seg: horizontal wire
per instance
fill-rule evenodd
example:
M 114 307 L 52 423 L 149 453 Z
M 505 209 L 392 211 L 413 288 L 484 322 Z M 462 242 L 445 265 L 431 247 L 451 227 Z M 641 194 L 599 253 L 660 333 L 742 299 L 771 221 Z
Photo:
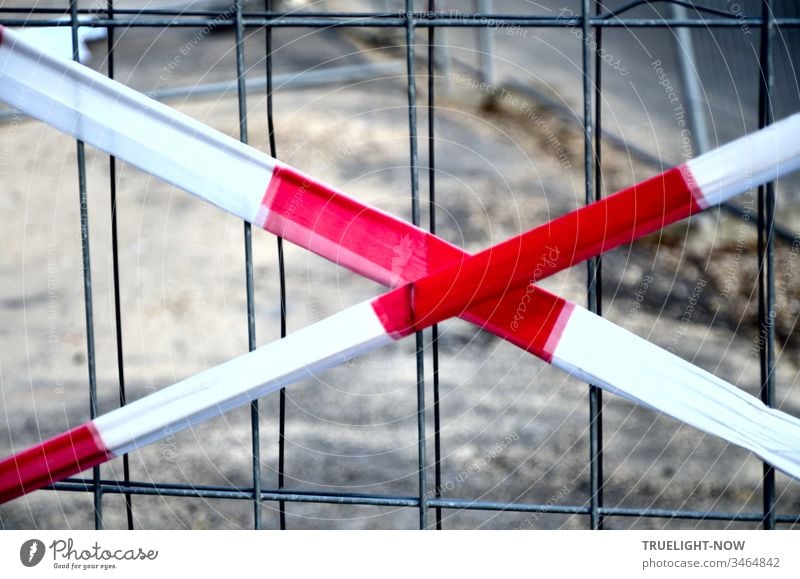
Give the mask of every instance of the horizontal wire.
M 394 16 L 377 18 L 371 17 L 333 14 L 323 17 L 277 16 L 259 15 L 243 16 L 243 26 L 248 27 L 303 28 L 383 27 L 405 27 L 406 17 Z M 535 27 L 560 27 L 571 28 L 583 25 L 580 17 L 519 17 L 484 15 L 465 15 L 460 17 L 446 18 L 440 17 L 415 19 L 415 27 L 490 27 L 495 28 L 504 26 Z M 723 28 L 737 28 L 745 25 L 754 27 L 763 25 L 762 19 L 758 17 L 701 19 L 621 18 L 610 20 L 594 17 L 589 19 L 590 26 L 597 28 L 647 28 L 658 27 Z M 129 18 L 121 17 L 112 19 L 100 18 L 81 21 L 80 27 L 96 28 L 141 27 L 233 27 L 236 22 L 232 17 L 199 18 L 190 13 L 184 13 L 177 17 L 167 19 L 147 18 Z M 70 22 L 59 19 L 34 20 L 19 18 L 4 18 L 0 16 L 0 24 L 21 27 L 70 27 Z M 800 18 L 772 18 L 773 24 L 778 27 L 791 28 L 800 27 Z M 0 9 L 0 14 L 6 13 L 4 9 Z
M 249 487 L 204 486 L 173 483 L 147 483 L 134 481 L 127 484 L 101 480 L 100 485 L 103 493 L 221 499 L 253 500 L 253 489 Z M 402 507 L 419 508 L 419 497 L 413 496 L 303 491 L 287 489 L 264 489 L 261 493 L 261 500 L 306 503 Z M 503 502 L 465 499 L 427 498 L 428 506 L 454 510 L 472 510 L 551 514 L 590 515 L 590 506 Z M 682 510 L 641 508 L 601 507 L 600 513 L 604 516 L 661 518 L 726 521 L 759 522 L 763 519 L 763 512 L 746 513 L 738 512 Z M 50 490 L 80 492 L 91 488 L 93 481 L 86 479 L 69 479 L 42 490 Z M 778 523 L 800 524 L 800 515 L 778 515 L 776 519 Z

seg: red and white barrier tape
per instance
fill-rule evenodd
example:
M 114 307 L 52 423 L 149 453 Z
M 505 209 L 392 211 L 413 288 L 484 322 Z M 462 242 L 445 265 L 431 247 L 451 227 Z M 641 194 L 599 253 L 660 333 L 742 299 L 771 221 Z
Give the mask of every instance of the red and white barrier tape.
M 431 235 L 408 239 L 404 223 L 380 212 L 358 213 L 359 202 L 228 136 L 85 67 L 49 55 L 21 40 L 16 34 L 0 26 L 0 99 L 32 116 L 167 181 L 227 211 L 374 280 L 392 286 L 417 279 L 463 255 L 459 249 Z M 800 115 L 795 115 L 759 132 L 733 142 L 559 220 L 558 230 L 545 226 L 529 239 L 547 267 L 532 270 L 544 275 L 655 230 L 797 168 L 800 164 Z M 475 305 L 463 316 L 527 349 L 540 334 L 530 334 L 530 324 L 513 323 L 520 302 L 528 304 L 524 288 L 515 295 L 483 305 Z M 397 250 L 411 258 L 399 260 Z M 500 286 L 505 280 L 492 280 Z
M 737 389 L 576 306 L 531 285 L 534 281 L 595 254 L 636 238 L 797 167 L 800 153 L 787 136 L 800 122 L 797 116 L 718 150 L 470 258 L 456 248 L 389 215 L 367 207 L 235 141 L 84 68 L 37 55 L 36 50 L 15 40 L 11 50 L 8 32 L 0 42 L 0 99 L 168 180 L 232 212 L 383 283 L 416 282 L 341 313 L 282 340 L 200 374 L 0 463 L 0 502 L 103 461 L 154 440 L 168 425 L 171 432 L 243 403 L 315 371 L 326 368 L 402 336 L 474 306 L 463 315 L 561 367 L 631 399 L 663 411 L 756 452 L 780 468 L 797 476 L 798 425 L 796 419 L 769 409 Z M 31 91 L 46 100 L 57 78 L 70 78 L 64 94 L 79 95 L 69 106 L 32 104 L 27 97 L 8 99 L 15 89 L 6 89 L 7 62 L 15 63 L 18 49 L 28 58 L 28 66 L 16 65 L 8 75 L 22 92 Z M 639 377 L 608 364 L 626 348 L 649 362 Z M 224 192 L 232 158 L 244 168 L 246 196 L 240 190 Z M 582 341 L 586 333 L 610 337 L 602 342 L 612 353 L 587 357 Z M 663 368 L 668 385 L 684 387 L 678 394 L 652 391 L 653 373 Z M 139 126 L 154 121 L 145 134 L 115 132 L 120 116 Z M 708 407 L 696 403 L 698 387 L 710 389 L 715 420 L 708 420 Z M 273 171 L 264 195 L 263 182 L 258 204 L 253 204 L 256 176 L 268 174 Z M 27 74 L 37 63 L 49 72 L 49 82 L 35 88 L 29 83 L 48 74 Z M 169 137 L 199 150 L 187 156 L 185 147 L 167 146 Z M 724 165 L 745 152 L 752 163 Z M 180 166 L 193 167 L 188 173 L 163 161 L 167 154 Z M 397 264 L 395 248 L 402 247 L 410 257 Z M 515 317 L 521 303 L 526 304 L 526 319 Z M 147 155 L 148 142 L 158 142 L 152 155 Z M 303 352 L 297 365 L 284 362 Z M 109 86 L 92 95 L 100 80 Z M 737 426 L 740 421 L 752 422 L 750 429 Z

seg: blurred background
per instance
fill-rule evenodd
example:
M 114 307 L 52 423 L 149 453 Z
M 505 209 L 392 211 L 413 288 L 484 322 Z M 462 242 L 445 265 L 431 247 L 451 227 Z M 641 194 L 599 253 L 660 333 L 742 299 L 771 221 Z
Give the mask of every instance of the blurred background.
M 437 234 L 473 252 L 584 205 L 586 199 L 583 47 L 598 61 L 587 88 L 600 141 L 594 187 L 604 196 L 758 128 L 763 64 L 760 0 L 706 0 L 702 10 L 670 2 L 606 2 L 591 6 L 607 19 L 659 24 L 608 26 L 584 39 L 579 0 L 437 1 L 432 9 L 457 23 L 473 13 L 567 19 L 555 25 L 529 26 L 484 18 L 483 25 L 414 28 L 414 76 L 408 77 L 405 26 L 324 26 L 246 27 L 239 54 L 246 90 L 238 92 L 235 4 L 212 1 L 114 2 L 115 18 L 128 21 L 112 35 L 114 78 L 239 139 L 241 103 L 249 144 L 402 218 L 412 220 L 411 173 L 418 171 L 423 227 L 435 216 Z M 589 387 L 461 320 L 441 324 L 437 341 L 426 331 L 421 376 L 426 386 L 424 488 L 420 488 L 418 361 L 410 339 L 288 388 L 282 405 L 278 394 L 261 399 L 257 412 L 242 408 L 129 456 L 130 503 L 116 485 L 126 479 L 121 458 L 99 469 L 104 493 L 43 490 L 0 506 L 2 528 L 176 528 L 253 528 L 334 528 L 419 528 L 419 496 L 463 500 L 453 508 L 429 509 L 426 526 L 473 529 L 586 528 L 600 524 L 597 506 L 617 510 L 602 519 L 604 528 L 756 528 L 763 523 L 762 463 L 750 453 L 611 395 L 601 397 L 602 421 L 590 407 Z M 248 316 L 242 222 L 121 162 L 115 167 L 117 247 L 113 244 L 108 156 L 87 146 L 85 164 L 95 352 L 88 352 L 76 142 L 5 107 L 0 110 L 0 244 L 0 455 L 5 456 L 89 419 L 89 375 L 95 375 L 99 413 L 118 407 L 121 381 L 130 401 L 248 351 Z M 752 190 L 727 206 L 604 255 L 597 297 L 605 317 L 758 396 L 763 380 L 763 310 L 759 318 L 758 194 Z M 294 246 L 284 245 L 282 268 L 274 236 L 253 230 L 255 340 L 260 346 L 295 330 L 381 292 L 382 288 Z M 795 330 L 800 312 L 800 202 L 797 176 L 778 182 L 770 275 L 775 282 L 772 386 L 777 407 L 800 417 L 800 354 Z M 800 110 L 800 27 L 779 25 L 770 36 L 773 82 L 769 103 L 777 120 Z M 66 58 L 72 55 L 71 28 L 35 26 L 40 19 L 69 18 L 69 2 L 0 1 L 0 21 Z M 405 1 L 273 1 L 284 17 L 319 12 L 321 17 L 400 19 Z M 778 472 L 772 497 L 780 528 L 795 528 L 800 516 L 800 485 Z M 107 29 L 80 27 L 81 62 L 106 74 L 110 70 Z M 588 268 L 581 265 L 542 282 L 543 287 L 586 305 Z M 263 490 L 325 498 L 323 502 L 265 500 L 253 511 L 253 438 Z M 419 165 L 409 163 L 409 81 L 415 83 Z M 775 19 L 800 19 L 797 1 L 775 0 L 768 4 Z M 736 25 L 673 27 L 664 22 L 725 17 Z M 105 18 L 106 1 L 77 2 L 85 19 Z M 241 6 L 246 19 L 265 11 L 263 1 Z M 590 442 L 601 434 L 603 454 L 590 461 Z M 423 19 L 431 8 L 418 0 L 413 6 Z M 439 429 L 433 415 L 434 383 L 440 416 Z M 218 25 L 188 25 L 217 18 Z M 431 103 L 436 131 L 429 133 Z M 595 476 L 602 461 L 601 491 Z

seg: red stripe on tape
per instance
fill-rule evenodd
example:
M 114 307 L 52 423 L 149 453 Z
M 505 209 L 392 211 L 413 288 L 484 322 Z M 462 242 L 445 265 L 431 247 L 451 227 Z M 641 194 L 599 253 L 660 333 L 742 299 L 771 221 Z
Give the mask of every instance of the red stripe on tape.
M 459 266 L 468 255 L 460 249 L 384 212 L 371 208 L 293 168 L 280 164 L 275 169 L 262 203 L 266 211 L 264 228 L 373 280 L 392 287 L 417 280 L 442 267 L 449 267 L 450 274 L 439 275 L 440 283 L 456 270 L 462 276 L 449 279 L 462 283 L 466 274 Z M 649 233 L 700 210 L 697 198 L 702 196 L 687 166 L 681 166 L 534 230 L 525 247 L 540 244 L 537 259 L 525 258 L 525 262 L 533 264 L 529 282 L 534 281 L 596 254 Z M 568 319 L 567 302 L 528 283 L 528 287 L 475 306 L 463 317 L 548 361 L 560 336 L 559 327 Z M 445 288 L 445 298 L 431 304 L 419 298 L 419 285 L 383 299 L 375 309 L 389 332 L 397 336 L 409 333 L 437 307 L 448 308 L 447 291 L 455 286 Z M 525 249 L 521 240 L 506 242 L 507 254 L 503 261 Z M 457 291 L 451 301 L 459 301 L 462 293 Z
M 108 460 L 110 456 L 93 424 L 89 422 L 46 441 L 0 462 L 0 503 L 2 503 L 97 465 Z
M 267 214 L 263 228 L 377 282 L 393 287 L 427 276 L 429 263 L 445 264 L 463 254 L 460 249 L 420 230 L 410 231 L 407 223 L 377 209 L 365 208 L 361 202 L 286 165 L 277 164 L 262 202 Z
M 530 285 L 525 288 L 513 291 L 500 298 L 494 298 L 474 306 L 462 315 L 463 318 L 530 352 L 549 363 L 575 304 L 573 304 L 536 286 Z
M 688 183 L 681 168 L 674 168 L 653 178 L 575 211 L 418 280 L 409 287 L 399 288 L 376 299 L 373 306 L 388 333 L 396 337 L 401 337 L 453 316 L 460 315 L 468 308 L 485 300 L 501 296 L 516 288 L 523 287 L 589 258 L 641 237 L 701 210 L 696 199 L 696 185 Z
M 429 270 L 436 270 L 468 257 L 467 252 L 402 220 L 364 204 L 288 166 L 277 165 L 262 204 L 267 210 L 264 228 L 380 283 L 393 287 L 425 277 Z M 552 332 L 566 301 L 532 286 L 502 300 L 496 299 L 479 305 L 463 317 L 550 362 L 552 355 Z

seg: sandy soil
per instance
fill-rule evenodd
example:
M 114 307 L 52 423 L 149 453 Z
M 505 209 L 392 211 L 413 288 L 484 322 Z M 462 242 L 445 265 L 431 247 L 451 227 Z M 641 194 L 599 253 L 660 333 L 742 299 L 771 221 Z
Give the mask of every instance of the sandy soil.
M 88 418 L 86 344 L 74 142 L 38 123 L 16 118 L 0 127 L 0 209 L 7 218 L 0 232 L 0 441 L 2 457 Z M 247 351 L 242 223 L 125 165 L 119 171 L 119 244 L 125 376 L 130 400 Z M 441 351 L 443 490 L 446 497 L 588 505 L 588 388 L 519 350 L 456 320 L 442 325 Z M 681 225 L 610 254 L 604 261 L 604 313 L 618 323 L 756 394 L 758 377 L 754 242 L 749 225 L 717 215 L 699 225 Z M 452 78 L 441 79 L 437 126 L 437 196 L 439 232 L 470 251 L 485 247 L 582 204 L 582 134 L 553 112 L 527 100 L 536 117 L 507 102 L 498 102 Z M 298 489 L 417 495 L 415 362 L 412 343 L 403 343 L 291 387 L 287 407 L 287 486 Z M 275 102 L 279 157 L 389 211 L 409 218 L 409 174 L 404 78 L 387 78 L 350 86 L 279 92 Z M 606 506 L 757 512 L 761 507 L 761 463 L 748 453 L 667 418 L 605 395 Z M 250 413 L 243 408 L 130 456 L 133 480 L 216 485 L 251 485 Z M 107 158 L 90 148 L 87 152 L 94 318 L 100 412 L 118 406 L 111 262 Z M 297 248 L 287 246 L 288 324 L 290 331 L 378 293 L 380 288 Z M 250 528 L 253 513 L 250 502 L 135 496 L 134 511 L 136 528 Z M 800 360 L 794 335 L 798 313 L 798 262 L 787 246 L 778 244 L 777 271 L 789 290 L 779 293 L 777 399 L 784 410 L 800 416 Z M 94 525 L 90 496 L 42 491 L 0 507 L 2 528 L 85 528 Z M 418 514 L 412 509 L 290 504 L 287 509 L 290 528 L 415 528 Z M 254 231 L 257 335 L 259 345 L 279 337 L 279 311 L 275 239 Z M 446 528 L 587 528 L 586 517 L 445 511 Z M 173 103 L 179 109 L 236 137 L 238 130 L 236 98 L 225 96 Z M 608 192 L 654 174 L 658 169 L 638 163 L 623 150 L 604 149 L 604 185 Z M 264 487 L 277 485 L 277 396 L 260 401 Z M 614 517 L 607 522 L 611 528 L 688 528 L 751 527 L 717 522 Z M 575 301 L 584 301 L 585 270 L 581 266 L 542 284 Z M 249 97 L 249 143 L 266 151 L 264 96 Z M 779 512 L 800 512 L 800 485 L 778 474 Z M 335 36 L 332 41 L 352 48 L 346 60 L 394 58 L 393 50 L 365 50 L 362 41 Z M 109 495 L 102 502 L 107 528 L 125 527 L 122 498 Z M 141 89 L 171 54 L 165 47 L 146 74 L 129 77 Z M 703 288 L 688 325 L 679 323 L 697 286 Z M 277 527 L 276 503 L 263 504 L 265 527 Z M 196 80 L 212 50 L 179 78 Z M 102 468 L 103 478 L 121 477 L 120 460 Z M 310 51 L 324 52 L 329 38 L 319 35 Z M 428 456 L 432 458 L 432 413 L 428 411 Z M 425 358 L 430 402 L 431 354 Z M 223 33 L 208 42 L 230 42 Z M 252 37 L 254 55 L 263 39 Z M 420 135 L 427 129 L 420 109 Z

